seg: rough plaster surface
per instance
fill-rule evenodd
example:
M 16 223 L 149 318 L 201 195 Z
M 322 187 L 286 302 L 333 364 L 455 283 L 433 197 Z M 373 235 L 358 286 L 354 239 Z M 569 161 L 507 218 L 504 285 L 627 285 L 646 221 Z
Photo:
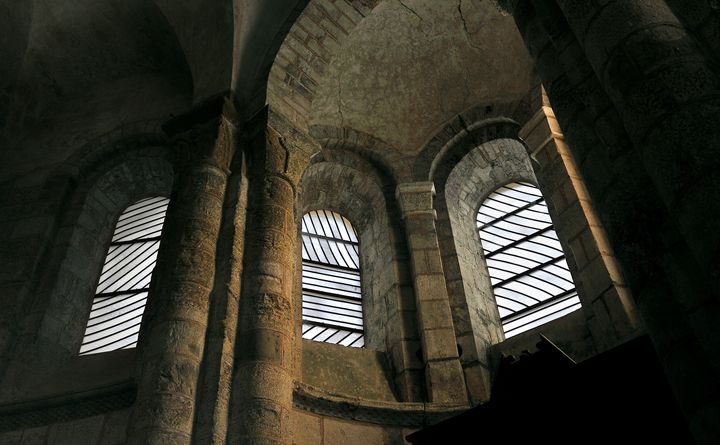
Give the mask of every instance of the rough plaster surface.
M 372 134 L 405 153 L 415 153 L 438 127 L 459 113 L 479 103 L 502 98 L 509 100 L 525 95 L 530 88 L 533 79 L 531 62 L 510 17 L 504 16 L 489 2 L 475 1 L 408 1 L 383 1 L 357 26 L 334 58 L 320 86 L 312 108 L 311 124 L 352 128 Z

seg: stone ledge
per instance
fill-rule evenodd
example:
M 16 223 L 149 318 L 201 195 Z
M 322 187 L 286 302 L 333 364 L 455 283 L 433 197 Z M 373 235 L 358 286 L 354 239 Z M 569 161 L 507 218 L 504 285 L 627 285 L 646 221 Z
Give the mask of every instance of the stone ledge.
M 466 405 L 408 402 L 390 402 L 350 397 L 329 393 L 300 382 L 295 382 L 293 394 L 293 403 L 296 408 L 317 414 L 383 425 L 418 427 L 434 424 L 463 412 L 471 407 Z

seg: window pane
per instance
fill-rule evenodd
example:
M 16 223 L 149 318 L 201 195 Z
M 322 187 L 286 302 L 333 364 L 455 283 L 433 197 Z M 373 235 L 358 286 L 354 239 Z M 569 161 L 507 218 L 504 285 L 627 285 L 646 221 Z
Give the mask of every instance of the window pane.
M 555 232 L 544 199 L 536 187 L 527 183 L 511 183 L 498 189 L 488 197 L 478 211 L 477 224 L 495 297 L 499 310 L 506 338 L 548 322 L 580 308 L 580 303 L 562 249 Z
M 80 355 L 91 354 L 135 347 L 146 302 L 152 273 L 155 267 L 162 229 L 169 201 L 166 197 L 153 197 L 141 200 L 129 206 L 119 217 L 98 283 L 90 314 L 80 350 Z
M 341 215 L 327 210 L 310 211 L 302 218 L 302 278 L 303 300 L 302 312 L 303 320 L 303 338 L 352 347 L 364 347 L 359 253 L 357 234 L 351 223 Z

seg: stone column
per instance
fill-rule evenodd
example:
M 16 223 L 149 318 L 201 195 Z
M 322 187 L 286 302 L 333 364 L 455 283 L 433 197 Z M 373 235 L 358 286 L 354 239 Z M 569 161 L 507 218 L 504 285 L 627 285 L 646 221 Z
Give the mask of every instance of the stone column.
M 671 270 L 670 279 L 683 284 L 675 300 L 662 304 L 657 297 L 642 301 L 644 319 L 698 443 L 716 443 L 720 438 L 720 346 L 720 302 L 717 297 L 720 286 L 720 201 L 717 192 L 720 188 L 720 125 L 720 76 L 716 65 L 664 1 L 608 1 L 602 5 L 566 0 L 556 1 L 601 86 L 617 112 L 651 183 L 644 186 L 653 189 L 675 222 L 699 269 L 691 275 L 681 275 Z M 693 355 L 688 354 L 690 344 L 698 345 Z M 695 285 L 704 289 L 699 294 L 693 289 Z
M 128 430 L 128 442 L 134 444 L 190 444 L 193 425 L 197 386 L 205 340 L 210 296 L 215 272 L 216 246 L 220 225 L 229 164 L 234 152 L 234 126 L 222 117 L 219 130 L 217 121 L 198 127 L 183 135 L 179 141 L 179 164 L 152 283 L 149 301 L 144 317 L 139 350 L 139 369 L 137 397 Z
M 514 0 L 508 2 L 527 47 L 536 61 L 538 70 L 613 247 L 622 264 L 639 312 L 660 360 L 698 443 L 718 443 L 720 410 L 720 355 L 717 341 L 720 315 L 716 287 L 708 280 L 710 261 L 700 265 L 697 244 L 693 247 L 677 218 L 681 210 L 694 218 L 708 208 L 696 202 L 692 207 L 668 206 L 666 190 L 655 184 L 664 180 L 657 176 L 664 166 L 668 182 L 684 166 L 687 176 L 680 181 L 685 184 L 696 176 L 691 164 L 707 155 L 694 156 L 697 150 L 710 150 L 717 130 L 689 135 L 687 140 L 681 141 L 683 134 L 713 125 L 708 118 L 705 100 L 696 101 L 699 113 L 693 117 L 691 102 L 676 102 L 668 96 L 681 92 L 692 94 L 684 85 L 678 90 L 669 83 L 683 81 L 685 67 L 677 65 L 689 49 L 686 38 L 678 40 L 677 61 L 670 57 L 667 64 L 657 62 L 676 52 L 668 42 L 658 37 L 684 34 L 662 1 L 623 2 L 611 1 L 602 9 L 594 3 L 561 1 L 562 11 L 555 2 Z M 638 129 L 647 136 L 667 132 L 667 138 L 654 154 L 645 137 L 639 137 Z M 706 76 L 707 70 L 702 70 L 686 78 L 689 83 Z M 683 153 L 688 143 L 693 144 L 704 134 L 707 140 Z M 668 19 L 648 28 L 648 18 Z M 716 245 L 717 233 L 705 239 L 709 246 Z M 602 67 L 597 64 L 602 53 L 609 58 Z M 663 129 L 653 129 L 647 122 L 669 126 Z M 712 195 L 708 199 L 710 208 L 718 202 Z M 584 19 L 588 32 L 578 32 Z M 656 94 L 648 94 L 648 85 L 657 88 Z M 691 65 L 697 67 L 698 59 L 690 55 Z M 670 162 L 669 154 L 677 155 L 677 163 Z M 662 116 L 655 114 L 664 107 L 669 107 Z M 636 27 L 635 32 L 627 33 L 626 26 Z M 687 122 L 687 128 L 677 127 L 680 121 Z M 635 38 L 646 43 L 637 48 Z M 651 60 L 656 62 L 651 70 L 646 63 Z M 629 83 L 639 91 L 627 91 Z M 625 74 L 628 85 L 620 85 Z M 678 144 L 670 148 L 666 143 L 671 141 Z M 716 215 L 709 224 L 718 224 Z M 697 188 L 689 187 L 691 196 Z
M 204 359 L 202 364 L 201 383 L 203 389 L 197 399 L 195 426 L 193 430 L 193 444 L 214 445 L 221 445 L 226 443 L 231 392 L 238 319 L 245 236 L 248 191 L 247 162 L 239 150 L 231 165 L 232 174 L 229 176 L 221 227 L 218 238 L 215 283 L 212 291 Z
M 416 303 L 425 369 L 426 382 L 430 402 L 441 403 L 467 404 L 468 400 L 463 371 L 459 358 L 448 294 L 445 280 L 435 223 L 437 215 L 433 208 L 434 186 L 432 182 L 417 182 L 397 185 L 396 195 L 402 209 L 411 260 Z
M 605 91 L 618 112 L 657 192 L 676 220 L 699 265 L 711 278 L 717 291 L 720 281 L 720 199 L 716 193 L 720 188 L 720 157 L 717 153 L 720 145 L 720 76 L 714 63 L 706 58 L 698 43 L 688 32 L 664 1 L 630 1 L 617 0 L 590 4 L 573 0 L 556 0 Z
M 277 116 L 261 117 L 257 118 L 254 134 L 249 135 L 250 165 L 250 183 L 246 248 L 234 378 L 228 441 L 233 443 L 252 444 L 291 444 L 290 417 L 292 406 L 293 374 L 293 350 L 296 346 L 293 294 L 297 257 L 297 227 L 295 217 L 298 184 L 300 176 L 316 146 L 301 136 Z

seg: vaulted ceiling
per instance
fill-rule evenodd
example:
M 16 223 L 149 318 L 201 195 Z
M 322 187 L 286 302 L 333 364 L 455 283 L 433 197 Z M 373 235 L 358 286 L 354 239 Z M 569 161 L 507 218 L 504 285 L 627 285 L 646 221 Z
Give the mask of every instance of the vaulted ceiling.
M 0 1 L 0 58 L 0 178 L 18 176 L 40 165 L 54 165 L 70 157 L 73 151 L 116 129 L 142 122 L 162 122 L 214 96 L 232 91 L 242 113 L 249 117 L 266 103 L 305 132 L 315 127 L 349 128 L 385 142 L 387 149 L 411 157 L 439 129 L 460 112 L 484 104 L 522 99 L 536 82 L 531 63 L 511 18 L 502 14 L 491 0 L 220 0 L 211 2 L 199 0 L 29 0 L 21 2 Z
M 512 18 L 501 13 L 493 2 L 485 0 L 440 1 L 434 0 L 389 0 L 379 3 L 371 10 L 348 0 L 314 0 L 307 7 L 288 34 L 271 71 L 267 98 L 271 106 L 290 117 L 298 126 L 307 128 L 315 125 L 351 128 L 382 140 L 404 154 L 415 154 L 449 119 L 474 106 L 513 101 L 523 98 L 536 82 L 531 59 L 527 53 Z

